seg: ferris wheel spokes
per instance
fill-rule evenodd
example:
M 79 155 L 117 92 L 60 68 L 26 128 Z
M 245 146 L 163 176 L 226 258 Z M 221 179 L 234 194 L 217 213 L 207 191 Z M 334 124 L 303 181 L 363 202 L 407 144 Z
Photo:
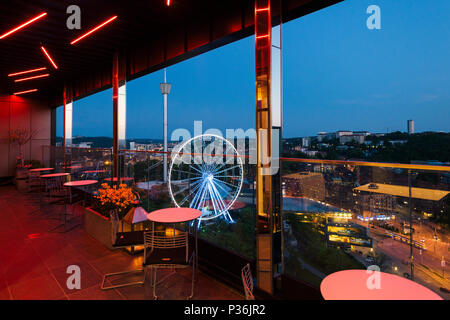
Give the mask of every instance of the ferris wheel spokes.
M 234 222 L 229 212 L 240 192 L 243 181 L 243 165 L 241 159 L 233 145 L 227 140 L 218 136 L 208 134 L 195 137 L 187 141 L 173 153 L 169 174 L 169 191 L 173 201 L 177 207 L 186 206 L 198 209 L 202 211 L 202 215 L 198 220 L 210 220 L 218 217 L 222 217 L 229 222 Z M 181 158 L 183 153 L 190 152 L 188 148 L 194 146 L 195 154 L 194 158 L 190 158 L 191 163 L 187 163 L 185 158 Z M 231 149 L 233 158 L 237 159 L 237 163 L 224 155 L 219 151 L 226 148 L 228 157 Z M 210 143 L 214 143 L 213 147 Z

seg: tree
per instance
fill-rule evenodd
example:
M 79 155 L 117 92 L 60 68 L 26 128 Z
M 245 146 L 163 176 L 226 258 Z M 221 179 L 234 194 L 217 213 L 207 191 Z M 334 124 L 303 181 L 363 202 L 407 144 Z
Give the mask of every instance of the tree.
M 25 128 L 17 128 L 9 131 L 9 134 L 7 140 L 9 144 L 13 144 L 16 143 L 19 147 L 19 153 L 17 157 L 18 160 L 20 160 L 20 167 L 24 167 L 23 150 L 23 146 L 29 142 L 38 132 L 38 130 L 29 130 Z

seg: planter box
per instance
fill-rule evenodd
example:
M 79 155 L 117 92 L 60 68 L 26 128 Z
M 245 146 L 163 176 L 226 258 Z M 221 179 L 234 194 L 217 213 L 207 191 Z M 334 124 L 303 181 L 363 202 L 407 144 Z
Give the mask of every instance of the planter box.
M 102 243 L 106 247 L 111 250 L 113 249 L 111 242 L 111 224 L 110 219 L 107 218 L 90 208 L 85 208 L 84 221 L 84 228 L 87 233 L 95 239 Z
M 22 168 L 16 168 L 14 181 L 16 188 L 19 192 L 26 192 L 28 189 L 28 173 L 29 175 L 28 169 Z

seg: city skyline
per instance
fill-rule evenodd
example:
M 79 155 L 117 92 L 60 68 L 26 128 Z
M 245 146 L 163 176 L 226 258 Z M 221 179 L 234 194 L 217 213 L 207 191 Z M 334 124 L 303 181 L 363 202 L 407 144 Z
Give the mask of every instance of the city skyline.
M 450 132 L 449 115 L 450 96 L 443 84 L 450 83 L 450 63 L 447 58 L 450 47 L 448 43 L 449 34 L 444 13 L 450 11 L 450 3 L 444 1 L 432 2 L 421 1 L 411 5 L 409 1 L 376 1 L 381 8 L 382 30 L 369 30 L 366 26 L 366 10 L 371 1 L 359 1 L 349 0 L 283 25 L 283 137 L 315 136 L 320 131 L 331 132 L 341 130 L 367 131 L 379 133 L 398 131 L 406 132 L 406 120 L 414 118 L 416 125 L 415 132 L 434 131 Z M 178 128 L 185 128 L 192 131 L 194 121 L 202 119 L 204 129 L 217 128 L 225 132 L 225 128 L 254 128 L 254 37 L 249 37 L 237 42 L 172 66 L 168 68 L 168 80 L 173 85 L 169 100 L 169 133 Z M 128 139 L 162 137 L 162 97 L 159 91 L 159 84 L 164 79 L 162 70 L 128 82 L 127 135 Z M 111 89 L 74 102 L 74 135 L 112 136 Z M 59 107 L 58 112 L 58 134 L 62 134 L 61 111 Z M 192 110 L 186 117 L 185 110 Z

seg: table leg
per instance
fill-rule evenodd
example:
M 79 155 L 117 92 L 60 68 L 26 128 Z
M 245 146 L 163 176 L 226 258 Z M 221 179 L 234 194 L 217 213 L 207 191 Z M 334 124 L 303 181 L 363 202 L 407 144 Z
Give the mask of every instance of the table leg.
M 58 233 L 65 233 L 71 230 L 80 225 L 81 224 L 76 224 L 68 228 L 67 229 L 68 221 L 69 223 L 72 219 L 67 220 L 67 201 L 65 201 L 64 206 L 64 218 L 62 223 L 51 229 L 48 231 L 52 232 L 62 227 L 64 227 L 64 229 L 60 232 Z M 69 186 L 69 201 L 72 206 L 71 200 L 72 198 L 72 190 Z M 74 207 L 72 207 L 72 215 L 74 215 Z
M 198 264 L 198 232 L 197 234 L 198 226 L 198 221 L 196 218 L 196 223 L 194 223 L 195 235 L 195 266 L 196 270 L 195 271 L 196 277 L 195 281 L 198 281 L 199 276 L 198 273 L 199 269 Z

